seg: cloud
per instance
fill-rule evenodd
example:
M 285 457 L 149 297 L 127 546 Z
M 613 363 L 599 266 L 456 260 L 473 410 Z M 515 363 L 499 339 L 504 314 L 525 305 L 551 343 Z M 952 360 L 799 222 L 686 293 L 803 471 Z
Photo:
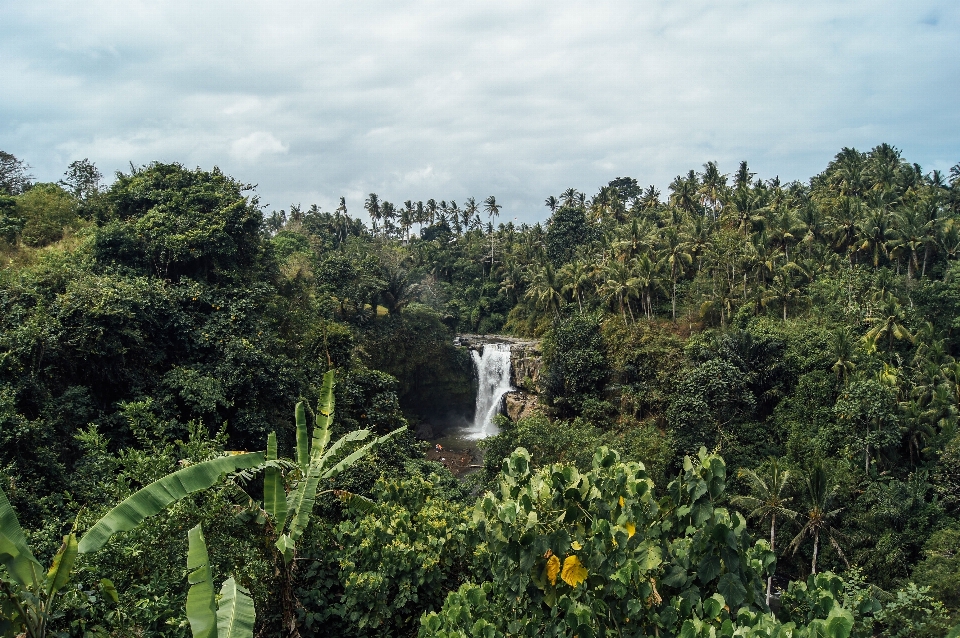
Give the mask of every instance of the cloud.
M 299 202 L 333 208 L 342 194 L 355 211 L 371 191 L 391 201 L 496 197 L 505 203 L 504 218 L 542 219 L 544 198 L 572 186 L 589 193 L 616 176 L 631 176 L 664 190 L 674 176 L 713 160 L 730 173 L 743 158 L 763 177 L 805 179 L 820 171 L 842 146 L 869 148 L 885 140 L 928 169 L 960 160 L 960 61 L 955 54 L 960 35 L 960 4 L 943 0 L 923 0 L 908 5 L 891 0 L 686 2 L 614 0 L 593 6 L 571 0 L 499 1 L 453 5 L 435 0 L 299 3 L 124 3 L 96 0 L 83 4 L 43 1 L 4 6 L 0 23 L 0 148 L 27 160 L 42 179 L 58 179 L 69 161 L 89 156 L 106 173 L 155 160 L 221 168 L 243 182 L 258 183 L 262 201 L 277 207 Z
M 266 155 L 286 154 L 289 149 L 289 145 L 285 144 L 268 132 L 256 131 L 234 141 L 230 147 L 231 156 L 243 162 L 253 162 Z

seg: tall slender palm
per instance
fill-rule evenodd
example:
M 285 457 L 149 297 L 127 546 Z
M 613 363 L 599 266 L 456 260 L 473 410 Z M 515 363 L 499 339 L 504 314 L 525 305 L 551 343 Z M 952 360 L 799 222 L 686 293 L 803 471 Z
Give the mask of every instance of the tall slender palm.
M 779 517 L 789 520 L 795 519 L 798 513 L 788 507 L 793 498 L 785 496 L 791 477 L 791 471 L 780 469 L 779 460 L 771 456 L 768 461 L 766 475 L 762 477 L 755 471 L 742 467 L 738 472 L 738 476 L 747 480 L 751 494 L 747 496 L 736 496 L 730 500 L 733 505 L 750 510 L 748 516 L 762 523 L 765 519 L 770 518 L 770 549 L 775 553 L 775 541 L 777 518 Z M 766 602 L 769 608 L 772 594 L 772 574 L 767 581 Z
M 785 322 L 788 317 L 788 307 L 790 303 L 801 295 L 801 290 L 795 286 L 796 282 L 791 268 L 784 267 L 775 275 L 772 283 L 763 296 L 764 302 L 772 302 L 779 303 L 782 308 L 782 317 Z
M 724 206 L 723 200 L 727 192 L 727 176 L 720 173 L 716 163 L 711 161 L 704 164 L 704 171 L 701 177 L 701 185 L 698 191 L 700 195 L 700 202 L 704 209 L 709 211 L 714 219 L 718 218 Z
M 694 212 L 698 204 L 698 198 L 697 194 L 699 183 L 695 173 L 692 169 L 687 176 L 677 176 L 668 188 L 671 190 L 670 203 L 682 210 L 689 212 Z
M 580 312 L 583 313 L 583 295 L 590 285 L 592 281 L 592 274 L 590 270 L 584 262 L 579 260 L 575 260 L 566 264 L 560 269 L 559 274 L 564 283 L 562 290 L 564 292 L 569 292 L 577 301 Z
M 671 283 L 671 300 L 672 320 L 676 323 L 676 291 L 678 279 L 684 274 L 686 267 L 691 265 L 693 261 L 690 242 L 675 228 L 666 228 L 662 235 L 662 243 L 663 247 L 660 258 L 669 272 Z
M 858 231 L 860 238 L 857 250 L 870 255 L 874 270 L 878 268 L 882 257 L 888 256 L 888 245 L 893 234 L 890 224 L 890 217 L 885 208 L 877 207 L 868 212 L 858 225 Z
M 602 271 L 603 282 L 600 288 L 600 292 L 606 302 L 611 306 L 615 303 L 621 314 L 622 318 L 626 321 L 626 312 L 629 308 L 632 317 L 632 309 L 629 305 L 629 300 L 632 290 L 630 281 L 631 275 L 629 267 L 625 264 L 618 261 L 610 261 Z
M 660 286 L 660 262 L 653 261 L 647 252 L 636 257 L 630 262 L 631 270 L 631 276 L 628 282 L 629 289 L 640 296 L 642 308 L 647 319 L 652 319 L 654 315 L 653 308 L 653 298 L 654 290 Z
M 843 508 L 831 509 L 832 503 L 836 489 L 829 486 L 830 479 L 825 469 L 821 463 L 817 463 L 810 470 L 805 478 L 806 495 L 805 504 L 806 509 L 804 524 L 800 531 L 790 543 L 789 548 L 795 554 L 805 539 L 811 538 L 814 542 L 811 569 L 812 574 L 816 574 L 821 535 L 825 536 L 843 560 L 847 562 L 838 541 L 841 537 L 841 533 L 832 526 L 832 522 Z
M 368 213 L 371 219 L 373 235 L 377 235 L 377 223 L 381 217 L 381 207 L 379 198 L 376 193 L 370 193 L 364 204 L 364 208 Z
M 894 238 L 890 243 L 893 252 L 905 254 L 907 261 L 907 282 L 911 281 L 918 267 L 918 253 L 928 243 L 929 227 L 933 226 L 933 222 L 927 222 L 918 207 L 908 206 L 899 211 L 896 217 L 896 223 L 892 233 Z
M 494 235 L 492 231 L 494 219 L 499 216 L 499 212 L 502 206 L 496 202 L 495 196 L 491 195 L 484 200 L 484 211 L 488 214 L 490 227 L 490 238 L 491 242 L 490 247 L 490 278 L 493 278 L 494 264 Z

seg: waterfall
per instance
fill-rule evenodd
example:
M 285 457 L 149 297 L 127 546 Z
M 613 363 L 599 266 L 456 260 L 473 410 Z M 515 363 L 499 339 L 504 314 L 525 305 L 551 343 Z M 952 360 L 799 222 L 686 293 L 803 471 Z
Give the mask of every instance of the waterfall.
M 513 389 L 510 383 L 511 361 L 511 344 L 490 343 L 483 346 L 482 353 L 475 350 L 471 351 L 479 383 L 473 424 L 469 433 L 470 438 L 483 438 L 497 434 L 498 430 L 493 422 L 500 409 L 501 402 L 505 394 Z

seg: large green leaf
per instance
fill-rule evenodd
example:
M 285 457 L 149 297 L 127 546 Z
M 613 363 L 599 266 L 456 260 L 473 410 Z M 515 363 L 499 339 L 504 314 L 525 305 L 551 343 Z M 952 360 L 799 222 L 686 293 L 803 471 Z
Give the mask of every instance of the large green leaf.
M 310 464 L 305 477 L 297 489 L 293 505 L 290 509 L 291 521 L 288 535 L 291 542 L 295 542 L 302 533 L 309 521 L 316 498 L 322 470 L 322 466 L 318 464 Z M 285 554 L 285 560 L 289 560 Z
M 2 489 L 0 489 L 0 561 L 6 568 L 11 577 L 21 586 L 38 589 L 43 581 L 43 573 L 42 566 L 35 558 L 27 545 L 25 536 L 14 511 Z
M 346 444 L 366 440 L 371 434 L 370 430 L 363 429 L 350 432 L 339 439 L 324 453 L 321 449 L 317 448 L 311 451 L 311 463 L 323 467 L 325 467 L 329 460 L 335 457 L 338 453 Z
M 187 563 L 189 588 L 186 603 L 186 613 L 194 638 L 218 638 L 215 596 L 207 549 L 201 526 L 197 526 L 188 531 L 188 550 Z
M 279 467 L 269 467 L 265 470 L 264 483 L 264 507 L 267 513 L 275 519 L 276 530 L 282 530 L 285 524 L 287 511 L 287 496 L 284 486 L 282 473 Z M 275 432 L 271 432 L 268 436 L 267 453 L 267 461 L 275 461 L 277 457 L 277 440 Z
M 47 594 L 50 595 L 56 592 L 67 584 L 72 574 L 73 567 L 78 553 L 78 542 L 75 534 L 71 533 L 64 536 L 62 545 L 54 558 L 53 563 L 47 575 Z
M 146 518 L 158 513 L 171 504 L 191 493 L 206 489 L 213 485 L 221 475 L 241 469 L 251 468 L 262 464 L 266 458 L 262 452 L 227 455 L 192 465 L 172 473 L 145 487 L 129 497 L 109 512 L 84 534 L 79 544 L 79 553 L 88 553 L 100 549 L 114 533 L 133 529 Z
M 253 638 L 256 617 L 254 603 L 247 590 L 236 583 L 233 576 L 224 582 L 220 594 L 220 601 L 217 613 L 217 638 Z
M 335 402 L 334 396 L 335 374 L 333 369 L 325 373 L 321 390 L 318 412 L 316 418 L 316 427 L 313 435 L 314 439 L 312 447 L 322 455 L 331 438 L 330 428 L 333 422 Z
M 303 402 L 298 402 L 295 407 L 296 439 L 296 444 L 297 462 L 305 474 L 309 461 L 309 444 L 305 413 Z
M 335 477 L 369 452 L 372 447 L 386 441 L 402 432 L 408 429 L 404 426 L 372 441 L 363 446 L 349 455 L 327 470 L 322 475 L 321 479 L 330 479 Z M 326 460 L 326 455 L 323 460 Z

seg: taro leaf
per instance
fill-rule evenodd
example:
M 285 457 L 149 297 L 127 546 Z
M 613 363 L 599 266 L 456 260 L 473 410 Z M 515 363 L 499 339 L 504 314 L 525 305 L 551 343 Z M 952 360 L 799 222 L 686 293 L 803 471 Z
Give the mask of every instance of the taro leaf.
M 729 572 L 721 576 L 718 582 L 717 587 L 718 592 L 723 596 L 729 605 L 733 608 L 739 607 L 746 597 L 746 589 L 738 576 Z

